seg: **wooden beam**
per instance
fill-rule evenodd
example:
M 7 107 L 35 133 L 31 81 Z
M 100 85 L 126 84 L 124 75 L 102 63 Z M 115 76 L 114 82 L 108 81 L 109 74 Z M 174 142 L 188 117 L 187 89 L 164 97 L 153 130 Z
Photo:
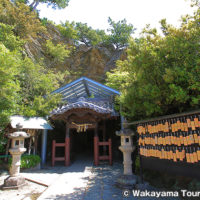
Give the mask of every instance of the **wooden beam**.
M 66 133 L 65 138 L 69 138 L 70 136 L 70 130 L 69 125 L 70 124 L 66 123 Z
M 106 122 L 107 121 L 103 120 L 103 142 L 107 141 L 106 140 Z M 106 155 L 106 146 L 103 146 L 103 154 Z
M 98 122 L 96 122 L 95 127 L 94 136 L 97 137 L 98 137 Z

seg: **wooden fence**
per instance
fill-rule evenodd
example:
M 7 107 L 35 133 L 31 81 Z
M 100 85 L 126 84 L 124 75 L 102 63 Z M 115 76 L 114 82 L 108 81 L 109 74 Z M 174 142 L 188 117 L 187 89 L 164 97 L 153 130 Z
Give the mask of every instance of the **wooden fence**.
M 139 153 L 142 159 L 142 163 L 145 168 L 149 168 L 161 170 L 165 169 L 165 170 L 176 173 L 176 174 L 192 176 L 200 178 L 199 169 L 200 171 L 200 111 L 193 111 L 195 112 L 185 113 L 174 115 L 164 116 L 160 118 L 152 119 L 144 121 L 140 121 L 132 123 L 137 125 L 137 132 L 139 135 L 138 146 L 139 144 Z

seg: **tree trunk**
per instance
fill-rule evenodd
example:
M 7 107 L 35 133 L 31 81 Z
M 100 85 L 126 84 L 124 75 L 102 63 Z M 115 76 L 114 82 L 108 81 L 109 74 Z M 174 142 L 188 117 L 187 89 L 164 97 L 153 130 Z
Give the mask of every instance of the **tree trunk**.
M 35 133 L 35 137 L 34 135 L 35 139 L 34 144 L 34 153 L 32 154 L 36 155 L 37 153 L 37 148 L 38 144 L 37 146 L 38 138 L 38 133 Z
M 30 8 L 32 9 L 33 12 L 35 10 L 39 3 L 39 0 L 34 0 L 33 3 L 30 4 Z
M 28 155 L 32 154 L 31 153 L 32 140 L 32 137 L 30 137 L 28 150 Z

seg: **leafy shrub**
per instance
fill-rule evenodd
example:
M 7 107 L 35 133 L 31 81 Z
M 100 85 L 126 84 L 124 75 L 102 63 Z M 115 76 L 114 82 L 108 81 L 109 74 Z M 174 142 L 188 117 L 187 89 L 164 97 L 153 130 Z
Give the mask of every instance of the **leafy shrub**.
M 23 39 L 28 39 L 31 37 L 36 37 L 38 32 L 45 32 L 45 28 L 41 23 L 38 17 L 36 12 L 31 11 L 29 6 L 28 6 L 23 3 L 18 2 L 14 5 L 9 1 L 5 0 L 1 0 L 0 3 L 0 22 L 6 24 L 13 26 L 15 26 L 13 30 L 16 35 Z
M 63 44 L 56 44 L 55 46 L 51 40 L 47 40 L 46 44 L 46 48 L 47 52 L 49 55 L 53 60 L 53 62 L 59 63 L 63 63 L 65 58 L 67 58 L 69 55 L 70 52 L 67 48 L 66 50 L 66 46 Z
M 41 161 L 40 157 L 37 155 L 23 155 L 21 158 L 21 164 L 20 168 L 25 169 L 26 169 L 37 166 Z M 10 158 L 8 162 L 9 163 L 9 167 L 10 167 L 12 162 L 12 158 Z

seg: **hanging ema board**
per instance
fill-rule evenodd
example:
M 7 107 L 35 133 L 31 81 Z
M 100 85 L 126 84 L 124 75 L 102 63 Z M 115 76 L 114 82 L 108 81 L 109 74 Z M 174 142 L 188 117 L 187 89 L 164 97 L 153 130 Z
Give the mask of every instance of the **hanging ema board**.
M 141 157 L 143 167 L 157 170 L 166 171 L 185 176 L 195 177 L 200 179 L 200 172 L 199 174 L 200 166 L 200 111 L 194 111 L 196 112 L 185 113 L 176 115 L 164 116 L 160 118 L 145 121 L 135 122 L 133 123 L 137 124 L 137 132 L 139 136 L 138 144 L 139 146 L 139 153 Z

